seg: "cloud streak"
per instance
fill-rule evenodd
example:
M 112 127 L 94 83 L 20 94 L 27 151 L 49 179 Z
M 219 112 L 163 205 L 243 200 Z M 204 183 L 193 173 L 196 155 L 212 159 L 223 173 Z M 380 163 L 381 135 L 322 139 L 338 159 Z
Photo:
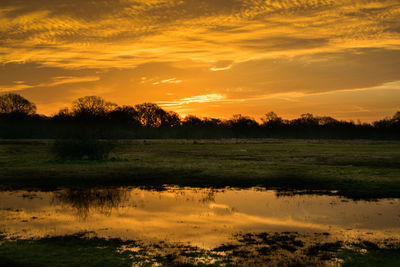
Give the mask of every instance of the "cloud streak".
M 0 18 L 0 32 L 4 62 L 23 61 L 37 61 L 45 64 L 69 67 L 80 67 L 85 66 L 109 68 L 114 67 L 126 67 L 152 61 L 155 57 L 165 61 L 185 59 L 190 54 L 190 58 L 202 61 L 215 60 L 226 60 L 245 61 L 251 58 L 260 58 L 274 56 L 307 54 L 316 51 L 336 51 L 347 48 L 376 46 L 378 41 L 380 47 L 395 47 L 400 45 L 399 38 L 400 26 L 398 22 L 400 11 L 400 4 L 396 1 L 315 1 L 258 1 L 254 0 L 232 1 L 213 0 L 159 1 L 80 1 L 74 0 L 69 2 L 44 0 L 36 1 L 9 1 L 5 0 Z M 52 52 L 53 56 L 49 59 L 48 52 Z
M 0 86 L 2 92 L 17 91 L 48 104 L 68 101 L 84 92 L 98 93 L 118 103 L 132 104 L 145 101 L 157 101 L 170 107 L 184 105 L 199 108 L 212 102 L 227 105 L 233 101 L 239 106 L 246 99 L 265 101 L 268 96 L 327 93 L 342 90 L 353 90 L 372 87 L 400 80 L 400 8 L 399 0 L 362 0 L 358 1 L 310 0 L 181 0 L 100 0 L 96 1 L 14 0 L 1 0 L 0 7 Z M 250 112 L 251 108 L 243 105 Z
M 31 88 L 50 87 L 51 87 L 68 84 L 84 83 L 88 83 L 92 82 L 99 81 L 100 78 L 97 76 L 70 77 L 68 76 L 62 76 L 58 77 L 54 77 L 50 82 L 41 83 L 33 85 L 28 84 L 23 81 L 16 81 L 13 85 L 3 86 L 0 87 L 0 92 L 6 92 L 19 91 Z
M 182 82 L 182 80 L 179 80 L 175 78 L 168 78 L 170 79 L 166 79 L 159 81 L 151 83 L 154 85 L 158 85 L 168 83 L 173 84 L 177 84 Z
M 181 106 L 186 104 L 199 103 L 203 103 L 218 102 L 226 100 L 226 96 L 219 94 L 209 94 L 205 95 L 201 95 L 184 98 L 168 101 L 159 101 L 157 102 L 160 106 L 165 107 Z

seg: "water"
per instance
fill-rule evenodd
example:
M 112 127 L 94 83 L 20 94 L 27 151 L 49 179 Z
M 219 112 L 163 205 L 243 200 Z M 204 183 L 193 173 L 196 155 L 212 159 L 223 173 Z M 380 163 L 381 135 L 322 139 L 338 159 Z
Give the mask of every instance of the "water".
M 259 240 L 266 240 L 261 233 L 274 238 L 283 235 L 292 236 L 291 247 L 294 240 L 315 244 L 340 241 L 349 243 L 364 240 L 379 242 L 390 240 L 395 241 L 400 240 L 400 199 L 385 199 L 377 201 L 355 201 L 336 196 L 320 195 L 295 195 L 283 196 L 272 190 L 250 189 L 225 189 L 171 188 L 161 191 L 132 188 L 116 188 L 112 189 L 90 189 L 74 190 L 68 189 L 51 192 L 38 192 L 14 191 L 0 192 L 0 231 L 8 237 L 24 239 L 69 235 L 86 232 L 94 236 L 109 238 L 119 238 L 123 240 L 138 240 L 149 243 L 187 244 L 193 247 L 209 250 L 222 247 L 225 253 L 228 249 L 222 246 L 229 244 L 243 244 L 248 248 L 255 244 L 254 248 L 260 250 Z M 279 243 L 284 249 L 292 251 L 286 247 Z
M 51 192 L 8 191 L 0 193 L 0 235 L 14 239 L 38 239 L 46 237 L 75 236 L 88 238 L 97 237 L 108 239 L 115 238 L 125 241 L 119 250 L 131 253 L 135 261 L 156 266 L 190 263 L 194 264 L 198 263 L 245 266 L 276 265 L 282 266 L 299 264 L 317 266 L 340 265 L 341 260 L 337 258 L 337 249 L 368 241 L 384 248 L 400 242 L 400 199 L 384 199 L 377 201 L 355 201 L 332 195 L 283 195 L 273 190 L 249 189 L 220 189 L 176 188 L 172 187 L 162 191 L 133 188 L 84 189 L 78 190 L 67 189 Z

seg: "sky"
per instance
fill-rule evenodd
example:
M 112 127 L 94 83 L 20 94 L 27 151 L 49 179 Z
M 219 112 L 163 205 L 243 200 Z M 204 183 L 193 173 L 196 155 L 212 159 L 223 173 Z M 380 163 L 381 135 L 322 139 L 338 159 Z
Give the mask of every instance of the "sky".
M 98 0 L 0 0 L 0 94 L 12 92 L 22 95 L 37 105 L 39 114 L 53 115 L 61 108 L 70 106 L 73 100 L 83 96 L 96 95 L 120 105 L 132 105 L 148 102 L 156 103 L 167 110 L 173 110 L 184 116 L 188 114 L 211 117 L 228 118 L 235 114 L 249 115 L 257 120 L 272 110 L 287 120 L 306 113 L 346 120 L 358 120 L 369 122 L 392 115 L 400 109 L 400 0 L 361 1 L 335 0 Z

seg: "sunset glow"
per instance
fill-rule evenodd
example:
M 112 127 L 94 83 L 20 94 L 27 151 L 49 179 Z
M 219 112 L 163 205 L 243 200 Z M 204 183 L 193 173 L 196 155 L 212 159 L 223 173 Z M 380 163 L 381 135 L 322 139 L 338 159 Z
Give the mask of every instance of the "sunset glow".
M 105 0 L 96 1 L 29 0 L 2 0 L 0 4 L 0 94 L 11 92 L 23 95 L 37 105 L 38 113 L 50 115 L 67 106 L 76 98 L 88 95 L 96 95 L 120 105 L 133 105 L 145 102 L 152 102 L 182 115 L 191 114 L 201 116 L 227 118 L 239 113 L 258 119 L 271 110 L 285 118 L 293 118 L 307 112 L 317 115 L 328 115 L 338 119 L 372 121 L 393 115 L 400 107 L 400 4 L 397 0 L 366 1 L 300 0 L 275 1 L 271 0 Z

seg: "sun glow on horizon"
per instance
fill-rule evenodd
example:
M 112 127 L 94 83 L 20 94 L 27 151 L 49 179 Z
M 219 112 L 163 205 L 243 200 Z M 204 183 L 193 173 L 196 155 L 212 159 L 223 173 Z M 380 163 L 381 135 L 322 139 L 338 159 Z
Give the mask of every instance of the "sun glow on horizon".
M 358 119 L 369 121 L 394 114 L 400 107 L 396 101 L 400 96 L 395 83 L 400 81 L 400 5 L 397 0 L 369 1 L 256 1 L 250 0 L 228 1 L 211 0 L 197 1 L 78 1 L 23 1 L 4 0 L 0 5 L 0 55 L 0 93 L 16 92 L 37 103 L 39 113 L 52 114 L 75 99 L 85 95 L 98 95 L 115 103 L 132 105 L 145 102 L 153 102 L 178 111 L 183 110 L 220 117 L 238 113 L 259 117 L 270 109 L 288 117 L 308 112 L 331 115 L 340 119 Z
M 184 98 L 174 100 L 170 101 L 161 101 L 155 102 L 158 104 L 163 107 L 180 106 L 184 104 L 197 103 L 206 103 L 219 101 L 223 101 L 226 97 L 226 96 L 218 94 L 209 94 L 205 95 L 201 95 Z

